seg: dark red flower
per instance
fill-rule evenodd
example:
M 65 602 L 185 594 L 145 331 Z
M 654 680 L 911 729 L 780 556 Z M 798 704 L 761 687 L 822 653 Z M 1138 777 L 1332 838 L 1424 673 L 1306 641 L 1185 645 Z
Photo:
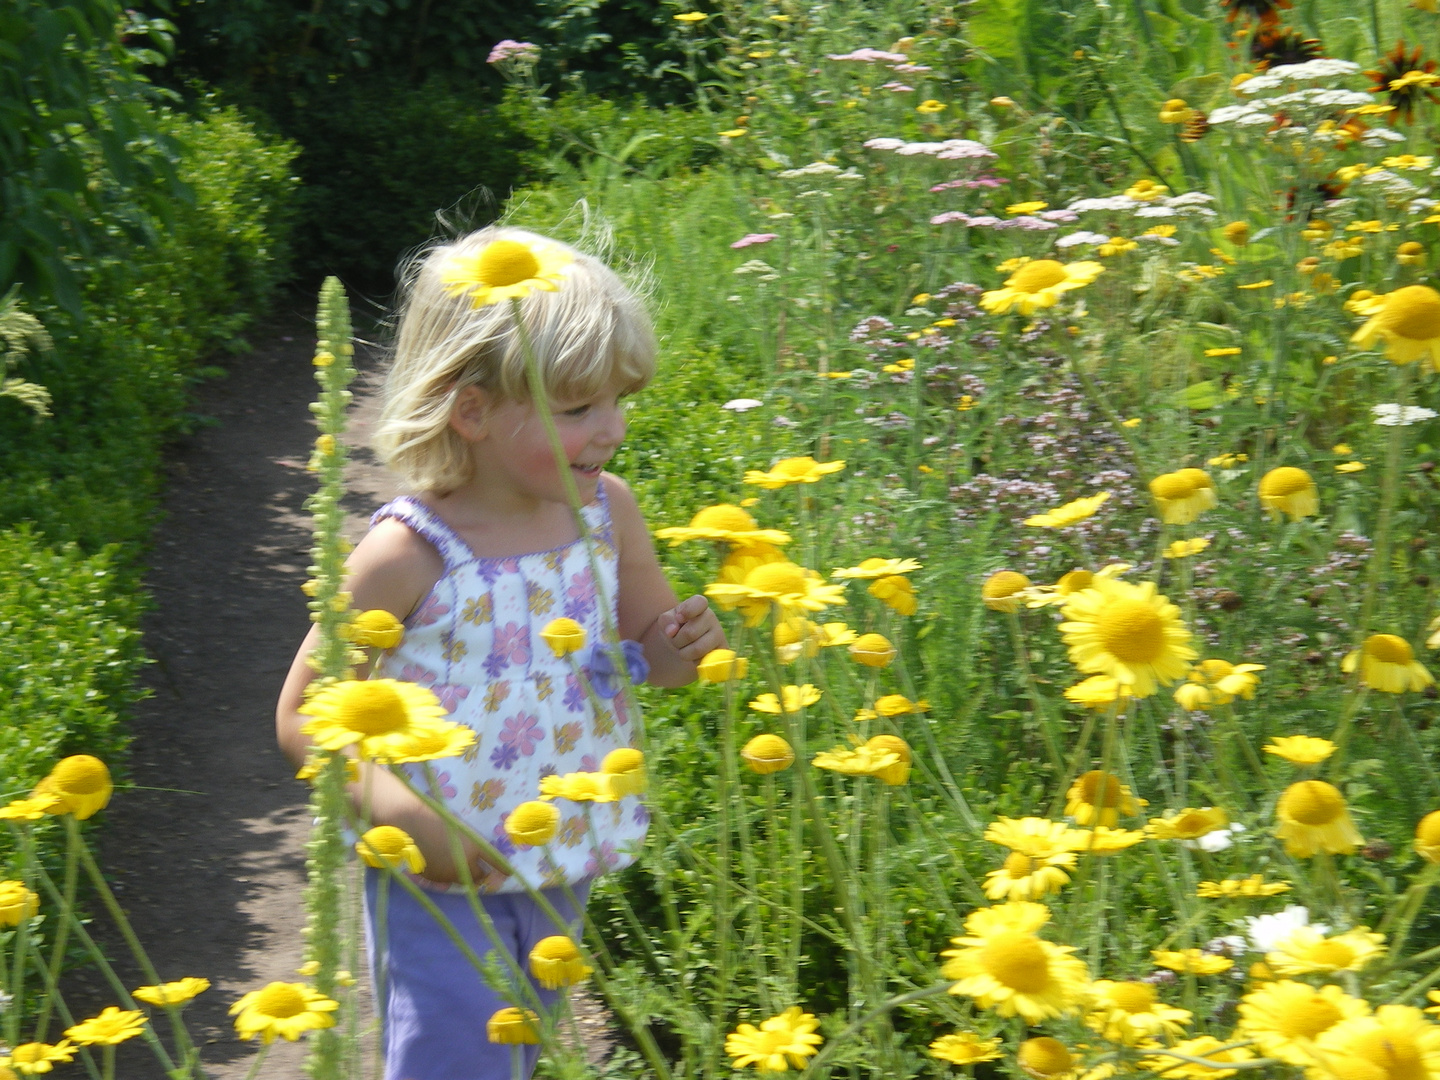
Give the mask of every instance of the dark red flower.
M 1254 34 L 1249 45 L 1249 57 L 1259 70 L 1263 71 L 1273 66 L 1296 64 L 1320 57 L 1323 53 L 1321 42 L 1317 39 L 1303 37 L 1301 33 L 1288 27 L 1263 27 Z

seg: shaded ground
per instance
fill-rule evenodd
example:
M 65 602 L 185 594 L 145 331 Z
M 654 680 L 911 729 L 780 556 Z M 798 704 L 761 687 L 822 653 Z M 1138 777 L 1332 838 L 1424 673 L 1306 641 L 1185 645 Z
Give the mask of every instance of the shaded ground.
M 273 980 L 295 981 L 302 956 L 304 845 L 309 831 L 308 785 L 295 780 L 274 739 L 275 697 L 309 621 L 300 585 L 308 577 L 310 522 L 303 503 L 316 484 L 305 468 L 315 433 L 308 404 L 317 389 L 312 375 L 313 319 L 293 309 L 254 333 L 255 352 L 228 362 L 229 376 L 202 387 L 196 411 L 212 420 L 170 454 L 164 510 L 146 582 L 156 604 L 145 623 L 150 698 L 137 707 L 130 766 L 135 789 L 116 793 L 100 837 L 100 862 L 163 980 L 203 975 L 214 984 L 185 1010 L 208 1075 L 218 1080 L 242 1080 L 254 1062 L 257 1046 L 236 1039 L 226 1009 L 240 996 Z M 363 447 L 373 411 L 374 352 L 357 348 L 357 403 L 348 440 L 355 452 L 347 480 L 347 536 L 358 541 L 370 512 L 395 493 L 389 479 Z M 66 996 L 77 1015 L 92 1015 L 116 999 L 93 969 L 71 977 Z M 164 1080 L 165 1073 L 140 1039 L 121 1046 L 117 1074 L 127 1080 Z M 275 1044 L 262 1069 L 265 1080 L 301 1080 L 304 1044 Z M 129 958 L 120 937 L 98 916 L 93 927 L 129 988 L 149 981 Z M 595 1058 L 610 1046 L 605 1017 L 592 1003 L 576 1000 L 580 1031 Z

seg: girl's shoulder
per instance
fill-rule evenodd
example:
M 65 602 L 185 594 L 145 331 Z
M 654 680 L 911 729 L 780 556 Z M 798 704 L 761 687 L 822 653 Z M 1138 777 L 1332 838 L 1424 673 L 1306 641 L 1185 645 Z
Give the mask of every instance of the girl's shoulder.
M 354 597 L 355 607 L 360 610 L 379 609 L 387 610 L 402 620 L 415 610 L 446 571 L 444 558 L 432 543 L 398 517 L 383 517 L 376 521 L 357 545 L 347 561 L 349 573 L 347 584 Z

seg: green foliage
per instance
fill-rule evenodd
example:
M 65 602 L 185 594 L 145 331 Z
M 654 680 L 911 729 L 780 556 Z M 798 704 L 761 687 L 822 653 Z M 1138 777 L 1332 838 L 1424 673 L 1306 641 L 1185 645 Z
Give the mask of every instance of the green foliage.
M 104 250 L 95 225 L 113 209 L 115 194 L 148 214 L 164 220 L 171 203 L 185 192 L 173 169 L 180 147 L 157 125 L 138 66 L 162 60 L 160 54 L 139 44 L 144 39 L 157 48 L 169 48 L 169 25 L 122 9 L 117 0 L 73 0 L 64 4 L 14 0 L 0 10 L 0 239 L 0 291 L 20 282 L 33 299 L 56 301 L 74 314 L 81 307 L 80 280 L 67 255 Z M 129 221 L 137 236 L 145 233 L 144 221 Z

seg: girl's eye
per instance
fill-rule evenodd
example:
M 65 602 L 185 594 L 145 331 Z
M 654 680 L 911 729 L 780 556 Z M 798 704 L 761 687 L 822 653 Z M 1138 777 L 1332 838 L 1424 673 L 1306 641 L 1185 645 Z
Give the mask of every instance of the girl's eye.
M 577 417 L 585 415 L 591 407 L 587 404 L 568 409 L 564 411 L 563 415 Z

